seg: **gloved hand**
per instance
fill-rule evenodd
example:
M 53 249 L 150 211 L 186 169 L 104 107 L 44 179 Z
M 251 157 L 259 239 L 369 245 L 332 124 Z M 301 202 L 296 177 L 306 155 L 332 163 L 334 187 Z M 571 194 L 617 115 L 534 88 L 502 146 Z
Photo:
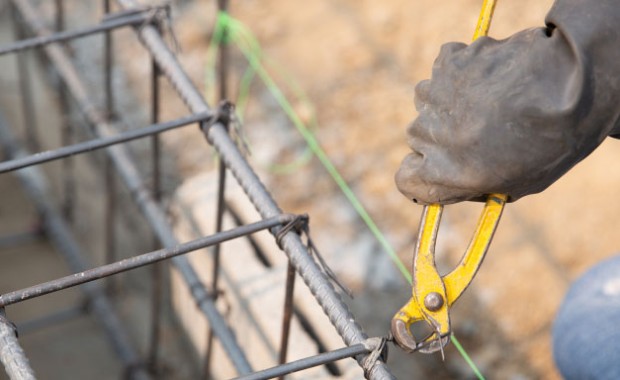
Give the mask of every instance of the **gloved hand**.
M 508 193 L 510 202 L 545 189 L 591 152 L 610 134 L 620 133 L 620 7 L 616 0 L 557 0 L 546 19 L 547 28 L 528 29 L 501 41 L 483 37 L 468 46 L 458 43 L 445 44 L 433 66 L 432 79 L 419 83 L 415 90 L 416 105 L 419 115 L 407 130 L 409 145 L 413 152 L 404 159 L 396 175 L 397 186 L 404 195 L 419 203 L 451 203 L 480 198 L 489 193 Z

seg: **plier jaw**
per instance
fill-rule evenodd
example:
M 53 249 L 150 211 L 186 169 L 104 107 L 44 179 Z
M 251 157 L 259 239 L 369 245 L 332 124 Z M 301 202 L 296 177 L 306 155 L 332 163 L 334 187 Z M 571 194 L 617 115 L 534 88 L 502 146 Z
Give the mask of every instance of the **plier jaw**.
M 430 325 L 436 328 L 430 335 L 418 342 L 412 334 L 410 329 L 412 325 L 417 322 L 425 321 L 424 317 L 414 318 L 403 309 L 410 309 L 411 307 L 408 303 L 396 314 L 391 323 L 391 329 L 395 342 L 405 351 L 409 353 L 417 352 L 428 353 L 432 353 L 443 350 L 450 340 L 450 332 L 449 323 L 444 326 L 443 333 L 441 330 L 442 326 L 431 319 Z
M 394 316 L 391 323 L 392 334 L 397 344 L 407 352 L 419 351 L 424 353 L 443 352 L 443 347 L 449 342 L 451 333 L 449 309 L 469 285 L 482 263 L 500 219 L 507 196 L 500 194 L 489 195 L 472 240 L 460 262 L 454 270 L 443 277 L 438 273 L 435 263 L 435 244 L 440 223 L 443 206 L 436 204 L 425 206 L 423 213 L 414 255 L 412 277 L 412 297 Z M 427 337 L 418 342 L 413 336 L 410 329 L 413 324 L 425 321 L 433 332 Z

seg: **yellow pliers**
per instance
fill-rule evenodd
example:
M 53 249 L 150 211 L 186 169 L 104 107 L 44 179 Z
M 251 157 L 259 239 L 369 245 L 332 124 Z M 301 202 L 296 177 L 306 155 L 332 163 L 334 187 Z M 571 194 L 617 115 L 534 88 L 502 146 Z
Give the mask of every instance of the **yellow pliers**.
M 435 244 L 440 222 L 443 206 L 437 204 L 429 205 L 424 208 L 418 239 L 414 254 L 413 271 L 412 298 L 394 316 L 391 323 L 391 330 L 396 343 L 406 351 L 411 352 L 417 351 L 428 353 L 439 351 L 448 343 L 451 330 L 450 326 L 449 309 L 469 285 L 481 264 L 491 241 L 501 216 L 507 197 L 501 194 L 493 194 L 488 197 L 473 238 L 460 262 L 454 270 L 441 278 L 436 268 L 434 260 Z M 411 335 L 410 326 L 417 321 L 425 321 L 430 325 L 433 332 L 426 338 L 419 342 Z
M 394 316 L 391 323 L 391 331 L 396 343 L 407 352 L 418 351 L 428 353 L 439 351 L 449 342 L 451 330 L 450 325 L 449 309 L 469 285 L 481 265 L 500 219 L 507 197 L 502 194 L 490 194 L 487 199 L 484 209 L 471 242 L 457 267 L 450 273 L 442 277 L 437 271 L 434 260 L 436 238 L 439 227 L 443 206 L 438 204 L 429 205 L 424 208 L 414 255 L 412 279 L 412 298 Z M 497 0 L 484 0 L 473 40 L 487 34 L 495 5 Z M 418 342 L 412 334 L 410 329 L 412 324 L 421 321 L 425 322 L 432 328 L 430 335 Z

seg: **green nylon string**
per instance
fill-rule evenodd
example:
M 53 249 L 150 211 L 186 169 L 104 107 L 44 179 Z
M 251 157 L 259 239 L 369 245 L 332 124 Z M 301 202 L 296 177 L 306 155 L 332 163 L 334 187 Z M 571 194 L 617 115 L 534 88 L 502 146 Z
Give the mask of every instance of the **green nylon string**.
M 208 49 L 207 63 L 205 74 L 205 91 L 215 88 L 215 58 L 216 48 L 219 44 L 223 44 L 231 42 L 231 32 L 242 38 L 250 53 L 255 56 L 260 60 L 266 61 L 261 52 L 260 46 L 256 40 L 247 29 L 244 30 L 238 29 L 244 26 L 236 20 L 232 19 L 228 14 L 222 13 L 219 18 Z M 250 65 L 245 71 L 240 81 L 236 104 L 236 116 L 242 124 L 249 99 L 249 93 L 251 85 L 256 75 L 254 68 Z M 278 174 L 290 174 L 306 164 L 312 159 L 313 153 L 306 144 L 304 151 L 290 163 L 272 163 L 268 164 L 268 170 L 273 173 Z M 286 74 L 285 82 L 290 90 L 300 102 L 308 106 L 311 104 L 304 92 L 294 79 L 280 66 L 277 71 L 281 74 Z M 308 129 L 312 130 L 316 129 L 317 123 L 314 113 L 312 113 L 312 118 L 309 123 Z M 213 90 L 204 94 L 211 101 L 215 100 Z M 270 62 L 271 66 L 276 66 L 275 62 Z
M 316 156 L 377 240 L 390 257 L 408 283 L 412 285 L 412 276 L 393 248 L 347 183 L 328 157 L 311 130 L 301 119 L 282 91 L 275 82 L 262 63 L 263 59 L 262 51 L 257 40 L 248 28 L 241 22 L 235 19 L 225 12 L 218 12 L 216 26 L 210 46 L 210 50 L 219 44 L 233 42 L 246 58 L 250 65 L 243 77 L 241 83 L 243 87 L 239 97 L 244 108 L 247 103 L 247 96 L 251 82 L 256 74 L 261 79 L 274 98 L 304 139 L 311 152 Z M 456 348 L 475 374 L 479 380 L 486 380 L 454 334 L 451 334 L 452 340 Z M 206 74 L 207 82 L 215 78 L 214 65 L 208 65 Z M 226 35 L 226 42 L 222 37 Z M 211 61 L 214 62 L 214 55 Z M 297 90 L 297 94 L 301 93 Z
M 412 280 L 411 275 L 394 250 L 347 183 L 328 157 L 315 136 L 304 123 L 294 109 L 291 104 L 261 63 L 261 51 L 258 42 L 246 26 L 226 13 L 221 12 L 218 16 L 218 24 L 222 23 L 228 31 L 227 36 L 235 43 L 282 109 L 305 140 L 309 148 L 320 161 L 372 233 L 392 259 L 404 277 L 411 284 Z
M 465 350 L 464 348 L 457 339 L 453 332 L 451 335 L 451 340 L 459 352 L 466 362 L 470 367 L 479 380 L 485 380 L 485 378 L 480 371 L 476 365 Z

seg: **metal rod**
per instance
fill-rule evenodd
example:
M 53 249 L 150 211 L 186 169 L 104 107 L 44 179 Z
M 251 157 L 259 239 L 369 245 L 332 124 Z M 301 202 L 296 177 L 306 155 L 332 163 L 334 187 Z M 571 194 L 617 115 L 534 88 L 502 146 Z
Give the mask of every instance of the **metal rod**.
M 287 268 L 286 286 L 285 291 L 284 304 L 284 308 L 281 329 L 281 336 L 279 358 L 279 364 L 284 364 L 287 359 L 287 355 L 291 323 L 293 312 L 293 302 L 295 279 L 295 269 L 289 260 Z M 280 379 L 281 380 L 285 379 L 284 378 L 283 374 Z
M 83 28 L 71 31 L 66 31 L 54 33 L 50 31 L 48 35 L 25 39 L 21 36 L 17 38 L 21 40 L 0 47 L 0 56 L 6 54 L 43 46 L 58 42 L 62 42 L 95 34 L 127 26 L 138 25 L 148 22 L 151 17 L 146 11 L 141 13 L 105 20 L 97 25 Z
M 116 177 L 114 174 L 114 166 L 110 159 L 107 156 L 104 161 L 105 195 L 104 225 L 105 247 L 105 254 L 104 263 L 111 263 L 117 260 L 116 237 L 116 226 L 117 194 Z M 117 288 L 118 283 L 117 278 L 111 278 L 107 280 L 106 287 L 109 294 L 114 294 Z
M 214 303 L 208 292 L 200 280 L 197 273 L 185 256 L 179 256 L 172 259 L 174 265 L 190 290 L 198 308 L 207 318 L 233 365 L 240 374 L 252 373 L 252 368 L 238 342 Z M 116 145 L 107 149 L 108 156 L 113 160 L 116 170 L 128 189 L 131 196 L 151 227 L 157 234 L 163 246 L 168 247 L 176 246 L 178 242 L 169 223 L 165 212 L 153 199 L 140 177 L 140 173 L 130 158 L 124 146 Z M 83 113 L 94 127 L 94 132 L 100 137 L 108 137 L 115 132 L 115 128 L 108 123 L 89 97 L 83 82 L 68 57 L 58 45 L 48 45 L 43 49 L 60 74 Z M 36 9 L 26 0 L 10 0 L 17 6 L 27 22 L 37 35 L 45 35 L 49 33 Z M 158 59 L 159 69 L 165 70 Z M 156 30 L 152 28 L 152 32 L 159 36 Z M 141 30 L 150 27 L 146 24 Z M 209 108 L 202 110 L 208 112 Z
M 113 43 L 111 29 L 107 29 L 104 34 L 104 82 L 105 104 L 106 115 L 109 121 L 113 119 L 114 111 L 114 94 L 112 84 L 113 47 Z M 110 0 L 103 0 L 103 11 L 104 15 L 109 15 L 111 10 Z
M 65 219 L 71 224 L 74 219 L 74 206 L 76 199 L 77 192 L 76 191 L 74 171 L 74 162 L 72 158 L 68 158 L 62 162 L 62 177 L 63 189 L 62 212 Z M 74 129 L 72 125 L 71 112 L 66 89 L 62 81 L 58 81 L 58 85 L 59 103 L 61 112 L 61 116 L 64 123 L 61 129 L 61 136 L 62 146 L 67 146 L 73 143 L 74 135 Z M 55 0 L 56 13 L 55 28 L 56 32 L 61 32 L 65 27 L 65 23 L 64 0 Z
M 142 138 L 174 129 L 194 124 L 211 118 L 212 113 L 207 112 L 148 126 L 143 128 L 116 134 L 112 136 L 100 137 L 95 139 L 56 149 L 42 152 L 29 156 L 11 160 L 0 162 L 0 173 L 12 171 L 30 166 L 52 161 L 75 155 L 84 153 L 126 142 Z
M 293 219 L 293 215 L 287 214 L 282 214 L 275 217 L 239 227 L 212 235 L 193 240 L 173 247 L 153 251 L 87 270 L 82 270 L 77 273 L 0 295 L 0 307 L 3 307 L 83 284 L 138 268 L 164 260 L 173 258 L 184 254 L 260 231 L 273 228 L 289 222 Z
M 218 168 L 218 179 L 217 202 L 215 221 L 215 232 L 221 231 L 223 223 L 223 217 L 225 208 L 226 170 L 225 164 L 220 158 Z M 223 101 L 227 100 L 228 59 L 228 49 L 225 43 L 221 43 L 218 47 L 219 100 Z M 213 250 L 212 279 L 211 287 L 214 293 L 218 294 L 220 266 L 221 245 L 216 245 Z M 203 377 L 206 379 L 211 379 L 211 369 L 213 346 L 213 333 L 210 327 L 207 336 L 207 347 L 205 352 L 204 371 Z M 227 0 L 217 0 L 218 12 L 228 12 L 228 4 Z M 223 29 L 222 41 L 226 40 L 227 29 Z M 228 125 L 223 126 L 228 129 Z
M 353 357 L 364 354 L 368 354 L 371 350 L 363 344 L 359 343 L 351 346 L 305 358 L 297 360 L 253 373 L 249 375 L 237 377 L 235 380 L 261 380 L 270 379 L 278 377 L 282 377 L 285 375 L 339 360 Z
M 69 228 L 59 213 L 48 199 L 47 188 L 44 177 L 37 168 L 30 168 L 16 173 L 22 184 L 25 191 L 32 201 L 42 217 L 42 222 L 46 233 L 60 253 L 64 256 L 72 272 L 81 272 L 90 265 L 85 261 L 83 253 L 74 238 Z M 85 283 L 81 288 L 88 300 L 91 309 L 105 330 L 118 356 L 128 368 L 133 368 L 132 376 L 136 379 L 149 379 L 148 374 L 139 366 L 140 360 L 130 341 L 122 323 L 102 290 L 96 283 Z M 27 151 L 21 147 L 13 137 L 4 120 L 0 120 L 0 143 L 9 156 L 18 157 L 28 155 Z M 13 298 L 13 302 L 3 303 L 5 305 L 21 301 Z
M 298 272 L 346 344 L 351 346 L 364 340 L 368 337 L 356 322 L 354 317 L 309 253 L 297 234 L 287 233 L 282 240 L 284 249 Z M 216 123 L 204 133 L 206 138 L 216 149 L 227 166 L 263 218 L 267 218 L 279 214 L 280 209 L 221 124 Z M 146 26 L 135 31 L 140 35 L 140 40 L 158 62 L 159 66 L 181 98 L 192 112 L 204 112 L 210 109 L 200 93 L 191 81 L 156 29 L 150 26 Z M 371 379 L 393 379 L 394 377 L 382 361 L 378 361 L 366 374 Z M 116 0 L 123 8 L 131 8 L 136 6 L 135 0 Z M 362 364 L 366 358 L 362 355 L 356 359 Z
M 17 65 L 17 79 L 19 83 L 23 119 L 26 136 L 27 141 L 31 148 L 38 149 L 38 145 L 37 121 L 33 99 L 31 80 L 30 74 L 28 68 L 28 59 L 24 53 L 20 53 L 16 55 Z M 17 12 L 15 7 L 11 7 L 13 13 L 13 17 L 14 32 L 17 39 L 24 38 L 25 34 L 24 27 L 22 24 L 22 19 Z
M 62 310 L 40 317 L 22 322 L 18 324 L 18 330 L 21 335 L 27 334 L 31 332 L 51 326 L 86 315 L 87 309 L 86 304 L 84 301 L 83 304 Z
M 35 379 L 34 371 L 32 369 L 17 339 L 16 335 L 15 328 L 6 317 L 4 308 L 0 308 L 0 360 L 4 366 L 6 372 L 10 379 L 31 380 Z
M 151 269 L 152 294 L 151 295 L 151 318 L 150 341 L 148 355 L 148 364 L 152 372 L 156 372 L 158 363 L 158 351 L 160 343 L 160 333 L 162 321 L 163 285 L 163 263 L 155 263 Z M 159 203 L 161 200 L 161 181 L 160 168 L 161 164 L 160 153 L 160 140 L 158 135 L 151 136 L 151 150 L 152 182 L 151 187 L 154 200 Z M 151 123 L 154 124 L 158 122 L 159 118 L 159 106 L 160 102 L 159 81 L 159 70 L 155 61 L 151 58 Z M 153 236 L 153 247 L 157 249 L 160 245 L 156 236 Z
M 31 231 L 26 231 L 8 235 L 0 236 L 0 249 L 28 243 L 39 240 L 42 235 L 41 231 L 37 230 L 29 230 Z
M 106 157 L 104 161 L 105 195 L 104 228 L 105 244 L 104 242 L 105 256 L 104 260 L 106 264 L 111 263 L 117 260 L 116 239 L 117 194 L 116 179 L 113 170 L 113 165 L 110 159 Z M 108 121 L 112 120 L 114 116 L 114 105 L 112 81 L 112 65 L 113 61 L 112 38 L 112 34 L 110 30 L 104 31 L 104 43 L 103 54 L 104 60 L 103 73 L 105 108 L 105 116 Z M 118 286 L 118 277 L 110 277 L 106 282 L 106 287 L 109 294 L 114 294 Z M 110 12 L 110 0 L 103 0 L 103 14 L 105 18 Z
M 56 14 L 55 21 L 55 28 L 56 32 L 61 32 L 64 28 L 64 0 L 55 0 L 55 9 L 56 11 L 55 16 Z

